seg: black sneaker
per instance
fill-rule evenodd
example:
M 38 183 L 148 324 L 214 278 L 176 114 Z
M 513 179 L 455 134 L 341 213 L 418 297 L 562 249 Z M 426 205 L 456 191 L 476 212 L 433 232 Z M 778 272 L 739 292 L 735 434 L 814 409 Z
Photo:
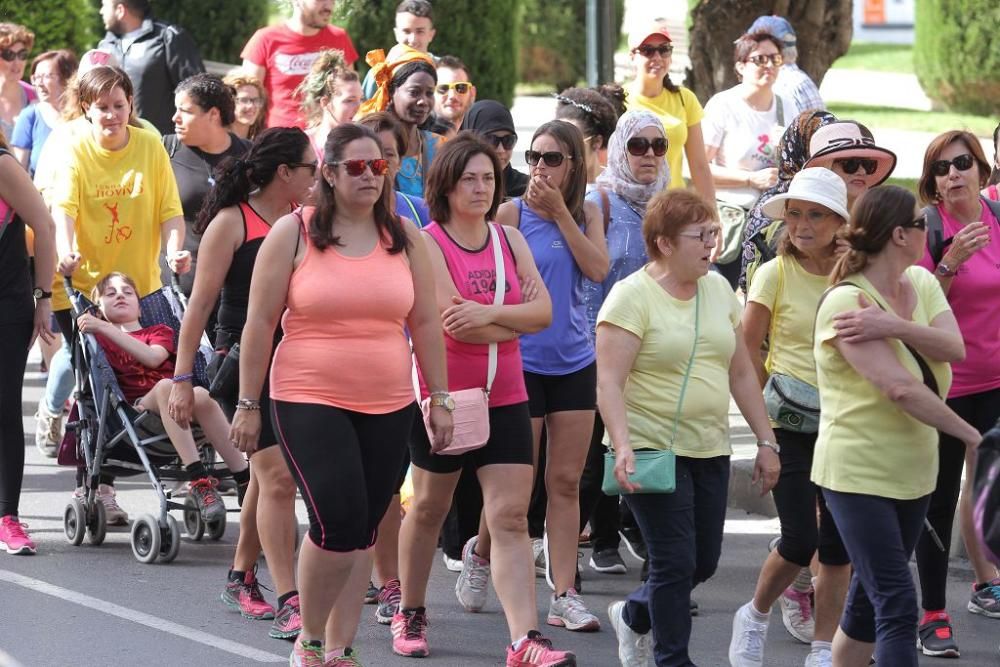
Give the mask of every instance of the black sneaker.
M 700 609 L 698 603 L 692 599 L 689 604 L 690 616 L 695 617 L 699 615 Z
M 593 552 L 589 562 L 590 568 L 600 573 L 624 574 L 627 570 L 626 566 L 618 550 L 618 549 L 611 548 Z
M 930 620 L 918 626 L 918 646 L 922 651 L 924 655 L 938 657 L 956 658 L 960 657 L 959 648 L 954 638 L 953 631 L 948 614 L 944 612 L 938 612 L 924 616 Z
M 640 531 L 637 527 L 623 527 L 620 532 L 621 537 L 623 538 L 629 551 L 633 557 L 641 561 L 647 560 L 647 550 L 646 545 Z

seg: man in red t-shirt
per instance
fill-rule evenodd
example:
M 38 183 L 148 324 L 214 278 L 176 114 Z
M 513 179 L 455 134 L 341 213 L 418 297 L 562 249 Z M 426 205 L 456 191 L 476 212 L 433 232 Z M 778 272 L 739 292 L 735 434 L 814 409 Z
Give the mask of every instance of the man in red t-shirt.
M 270 127 L 305 127 L 305 119 L 300 110 L 300 101 L 294 92 L 322 51 L 328 49 L 343 50 L 345 62 L 350 66 L 357 60 L 358 55 L 348 34 L 341 28 L 329 25 L 335 0 L 292 0 L 293 14 L 289 20 L 279 25 L 258 29 L 241 52 L 244 71 L 262 81 L 271 102 L 266 124 Z

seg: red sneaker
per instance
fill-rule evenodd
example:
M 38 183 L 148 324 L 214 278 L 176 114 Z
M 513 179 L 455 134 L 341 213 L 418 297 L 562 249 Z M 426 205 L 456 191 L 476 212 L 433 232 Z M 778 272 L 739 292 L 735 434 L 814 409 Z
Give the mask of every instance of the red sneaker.
M 515 651 L 512 645 L 507 648 L 506 667 L 575 667 L 577 663 L 573 652 L 553 650 L 551 641 L 543 637 L 538 631 L 533 630 L 528 633 L 528 638 L 522 642 L 520 648 Z

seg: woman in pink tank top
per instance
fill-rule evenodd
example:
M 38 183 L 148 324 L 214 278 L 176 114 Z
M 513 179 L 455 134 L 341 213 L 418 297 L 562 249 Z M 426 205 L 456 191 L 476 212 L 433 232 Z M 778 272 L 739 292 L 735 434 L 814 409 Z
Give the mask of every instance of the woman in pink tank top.
M 498 344 L 496 376 L 489 395 L 489 440 L 483 447 L 459 456 L 437 455 L 421 425 L 413 425 L 410 446 L 414 490 L 413 507 L 405 516 L 400 533 L 402 600 L 392 624 L 393 652 L 414 657 L 429 655 L 425 595 L 437 540 L 465 461 L 475 467 L 483 491 L 485 518 L 495 548 L 472 537 L 463 550 L 464 567 L 455 590 L 460 602 L 469 611 L 480 611 L 485 601 L 492 559 L 497 565 L 493 583 L 506 617 L 512 643 L 507 652 L 507 665 L 575 664 L 572 654 L 556 650 L 539 634 L 532 558 L 526 519 L 533 478 L 531 427 L 517 334 L 542 330 L 551 322 L 551 304 L 525 240 L 517 230 L 492 223 L 503 195 L 500 164 L 492 147 L 470 133 L 462 133 L 444 145 L 432 163 L 426 183 L 427 202 L 434 221 L 423 230 L 436 277 L 437 299 L 445 332 L 450 391 L 487 386 L 489 344 Z M 499 285 L 490 226 L 496 231 L 506 279 Z M 505 290 L 502 304 L 494 305 L 496 289 Z M 422 396 L 428 396 L 426 383 L 420 383 Z M 522 285 L 532 294 L 522 297 Z
M 405 330 L 409 329 L 417 359 L 425 370 L 431 388 L 448 399 L 444 347 L 434 295 L 434 272 L 416 226 L 399 218 L 391 208 L 393 192 L 385 177 L 386 165 L 378 138 L 370 129 L 346 123 L 331 130 L 326 145 L 316 204 L 279 219 L 261 246 L 252 279 L 247 322 L 241 339 L 240 392 L 231 435 L 241 449 L 252 447 L 260 432 L 260 395 L 279 315 L 284 334 L 275 352 L 270 376 L 272 421 L 279 445 L 308 509 L 310 528 L 299 555 L 298 577 L 302 630 L 291 657 L 291 665 L 323 664 L 351 655 L 360 607 L 371 570 L 371 548 L 401 471 L 416 407 L 410 380 L 412 364 Z M 452 415 L 443 406 L 432 408 L 431 420 L 436 449 L 451 441 Z

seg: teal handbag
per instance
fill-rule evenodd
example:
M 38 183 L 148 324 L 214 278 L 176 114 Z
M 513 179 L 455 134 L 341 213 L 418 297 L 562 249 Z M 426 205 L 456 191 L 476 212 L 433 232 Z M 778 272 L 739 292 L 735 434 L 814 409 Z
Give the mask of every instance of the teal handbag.
M 676 487 L 676 459 L 673 448 L 677 433 L 682 406 L 698 344 L 700 312 L 700 285 L 696 291 L 695 304 L 695 330 L 694 341 L 687 365 L 679 397 L 669 444 L 666 450 L 642 450 L 634 451 L 635 472 L 628 478 L 639 487 L 634 494 L 673 493 Z M 610 446 L 604 456 L 604 465 L 602 491 L 608 496 L 629 494 L 621 488 L 614 474 L 615 462 L 615 453 Z

